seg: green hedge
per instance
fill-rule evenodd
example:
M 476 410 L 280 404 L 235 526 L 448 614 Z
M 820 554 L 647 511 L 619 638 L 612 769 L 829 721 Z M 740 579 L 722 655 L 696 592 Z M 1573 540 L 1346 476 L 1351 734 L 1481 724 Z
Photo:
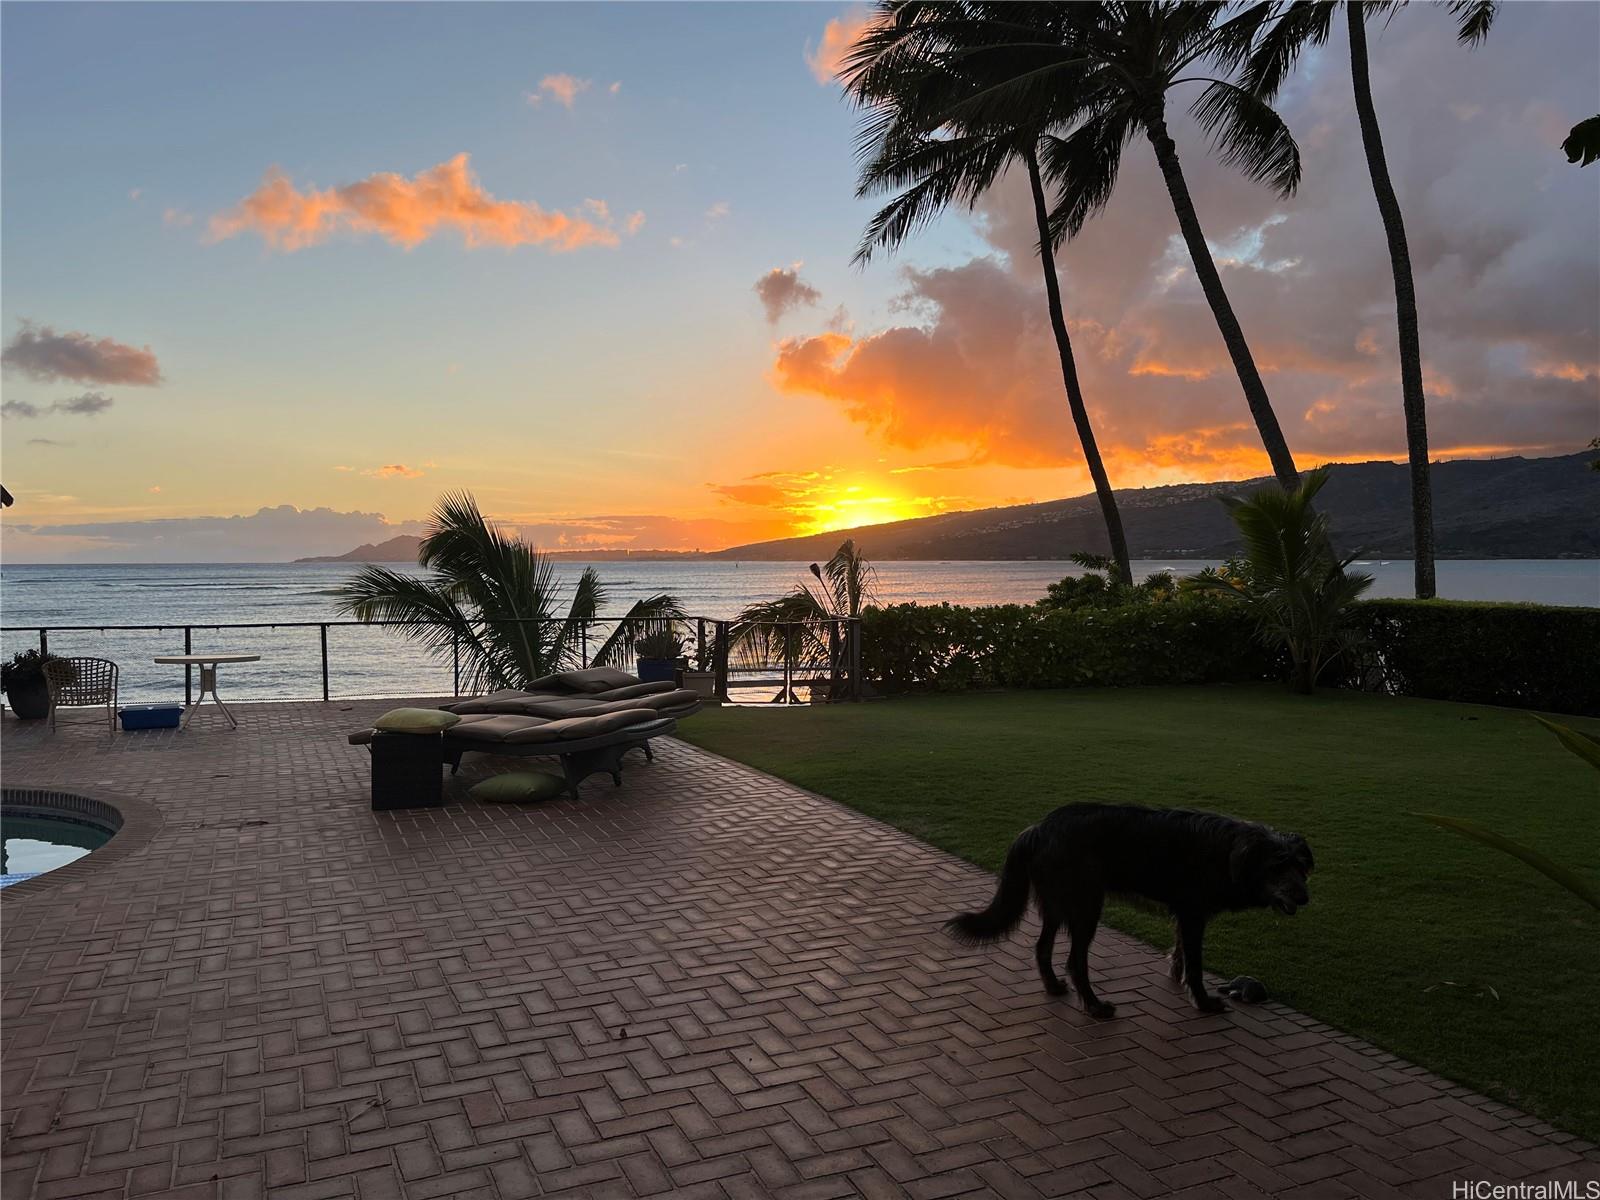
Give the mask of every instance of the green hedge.
M 988 687 L 1036 688 L 1256 681 L 1281 674 L 1273 656 L 1255 640 L 1249 619 L 1230 605 L 1207 599 L 1184 599 L 1104 608 L 1054 610 L 1022 605 L 980 607 L 903 604 L 865 610 L 862 620 L 863 665 L 867 677 L 886 691 Z
M 865 677 L 886 692 L 992 687 L 1035 688 L 1241 682 L 1284 678 L 1285 663 L 1256 640 L 1251 620 L 1238 608 L 1218 598 L 1183 597 L 1103 607 L 1053 610 L 1033 605 L 979 607 L 903 604 L 865 610 L 861 621 Z M 1322 682 L 1395 694 L 1600 716 L 1600 609 L 1479 602 L 1376 600 L 1358 604 L 1355 620 L 1363 644 L 1350 661 L 1329 671 Z
M 1366 643 L 1358 659 L 1361 686 L 1395 694 L 1587 715 L 1600 715 L 1600 608 L 1426 600 L 1370 600 L 1358 605 L 1358 626 Z

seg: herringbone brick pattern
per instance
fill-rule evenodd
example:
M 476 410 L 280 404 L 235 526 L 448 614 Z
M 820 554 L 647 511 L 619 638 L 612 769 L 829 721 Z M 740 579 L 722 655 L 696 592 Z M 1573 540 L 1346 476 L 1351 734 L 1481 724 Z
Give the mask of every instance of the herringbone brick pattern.
M 242 728 L 110 737 L 83 726 L 52 735 L 5 720 L 5 782 L 137 798 L 160 810 L 144 848 L 3 897 L 4 1196 L 354 1197 L 707 1196 L 1449 1197 L 1451 1179 L 1600 1178 L 1594 1149 L 1275 1006 L 1196 1016 L 1145 947 L 1103 931 L 1094 969 L 1122 1015 L 1102 1024 L 1039 991 L 1025 936 L 1000 952 L 965 952 L 938 933 L 942 919 L 990 893 L 988 875 L 816 796 L 677 743 L 665 743 L 656 766 L 632 765 L 620 791 L 596 778 L 581 799 L 522 809 L 456 802 L 437 812 L 374 814 L 367 809 L 365 756 L 341 735 L 391 702 L 240 706 Z

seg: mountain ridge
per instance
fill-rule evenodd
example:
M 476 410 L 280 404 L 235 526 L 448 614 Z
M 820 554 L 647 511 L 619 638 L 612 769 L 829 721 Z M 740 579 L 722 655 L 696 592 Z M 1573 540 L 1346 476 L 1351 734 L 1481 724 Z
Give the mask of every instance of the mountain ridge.
M 1436 549 L 1439 558 L 1600 558 L 1600 474 L 1589 468 L 1590 451 L 1543 458 L 1459 459 L 1433 466 Z M 844 538 L 854 538 L 870 558 L 882 561 L 1065 560 L 1074 552 L 1107 553 L 1109 548 L 1094 494 L 1070 498 L 949 513 L 742 545 L 711 552 L 637 551 L 557 551 L 552 556 L 575 559 L 804 561 L 828 557 Z M 1132 558 L 1222 559 L 1242 548 L 1237 533 L 1217 497 L 1249 491 L 1272 482 L 1267 475 L 1248 480 L 1176 484 L 1117 491 Z M 1404 463 L 1379 461 L 1333 464 L 1319 503 L 1329 514 L 1337 541 L 1346 552 L 1393 558 L 1411 557 L 1409 474 Z M 299 562 L 415 562 L 420 537 L 401 535 L 378 544 L 365 544 L 343 555 L 295 559 Z

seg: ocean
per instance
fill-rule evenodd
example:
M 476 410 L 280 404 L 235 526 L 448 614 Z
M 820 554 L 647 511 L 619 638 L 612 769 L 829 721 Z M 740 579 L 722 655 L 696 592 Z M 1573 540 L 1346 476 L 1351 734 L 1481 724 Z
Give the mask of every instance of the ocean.
M 120 663 L 122 699 L 131 702 L 183 700 L 183 668 L 153 664 L 154 656 L 183 653 L 183 626 L 281 623 L 277 629 L 193 630 L 194 651 L 259 653 L 261 662 L 222 667 L 220 681 L 223 700 L 321 698 L 322 689 L 319 629 L 289 627 L 290 623 L 342 620 L 337 607 L 340 583 L 356 569 L 352 564 L 261 564 L 0 566 L 0 649 L 5 656 L 38 643 L 37 627 L 49 626 L 52 653 L 105 656 Z M 604 615 L 620 616 L 636 598 L 661 592 L 674 593 L 691 615 L 726 619 L 751 600 L 778 596 L 809 576 L 804 563 L 696 561 L 594 563 L 609 591 Z M 1066 562 L 889 562 L 876 565 L 878 598 L 881 602 L 1026 603 L 1042 597 L 1048 584 L 1077 569 Z M 333 698 L 450 694 L 452 669 L 386 629 L 337 627 L 329 629 L 329 692 Z M 1600 563 L 1593 560 L 1440 561 L 1437 568 L 1441 595 L 1451 598 L 1600 606 Z M 1359 564 L 1376 578 L 1371 596 L 1407 596 L 1411 590 L 1411 562 L 1396 560 Z M 1206 564 L 1200 562 L 1140 560 L 1133 565 L 1138 578 L 1163 569 L 1185 575 Z M 168 625 L 166 632 L 54 632 L 54 626 Z M 575 579 L 584 563 L 562 561 L 556 569 L 563 580 Z

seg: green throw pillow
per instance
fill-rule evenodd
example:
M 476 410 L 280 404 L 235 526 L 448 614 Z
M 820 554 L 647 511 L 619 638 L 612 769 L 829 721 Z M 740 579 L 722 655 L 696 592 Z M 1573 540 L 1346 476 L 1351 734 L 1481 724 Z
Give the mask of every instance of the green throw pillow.
M 440 733 L 459 723 L 461 719 L 459 715 L 435 709 L 409 708 L 400 708 L 384 713 L 373 725 L 378 731 L 417 734 L 431 734 Z
M 469 795 L 481 801 L 492 802 L 529 802 L 550 799 L 565 793 L 566 784 L 563 778 L 544 772 L 516 772 L 498 775 L 478 783 L 469 789 Z

